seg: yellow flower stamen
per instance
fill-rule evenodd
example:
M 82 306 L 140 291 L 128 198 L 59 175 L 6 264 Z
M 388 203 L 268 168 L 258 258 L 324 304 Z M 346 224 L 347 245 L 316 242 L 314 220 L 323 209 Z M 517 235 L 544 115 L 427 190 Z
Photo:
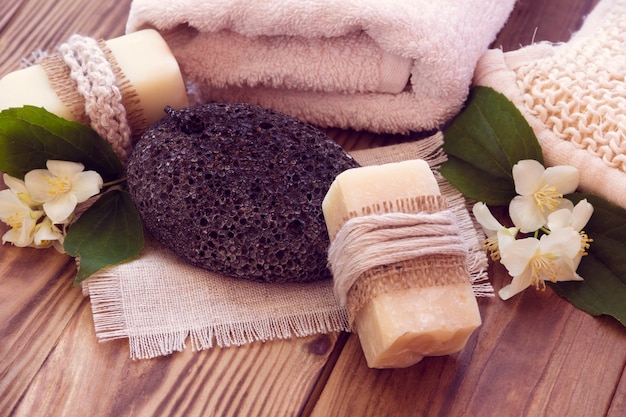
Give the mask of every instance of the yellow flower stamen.
M 579 252 L 582 256 L 586 256 L 588 253 L 587 251 L 590 247 L 590 243 L 594 242 L 593 241 L 584 231 L 580 231 L 579 233 L 581 237 L 581 245 L 580 252 Z
M 483 241 L 483 247 L 489 254 L 492 261 L 499 261 L 501 258 L 498 242 L 497 235 L 494 235 L 489 237 Z
M 14 230 L 17 230 L 23 227 L 23 217 L 19 212 L 15 212 L 6 219 L 5 223 Z
M 545 255 L 541 256 L 536 256 L 532 258 L 530 262 L 531 274 L 530 284 L 534 286 L 538 290 L 545 291 L 545 279 L 549 280 L 554 283 L 561 274 L 561 266 L 556 262 L 554 257 Z
M 563 196 L 561 193 L 558 193 L 556 187 L 547 184 L 532 195 L 537 205 L 540 209 L 542 213 L 545 213 L 546 211 L 551 212 L 555 210 Z
M 47 182 L 51 188 L 47 191 L 52 195 L 59 195 L 64 194 L 71 190 L 71 183 L 67 177 L 56 177 L 50 176 L 52 177 L 48 177 Z

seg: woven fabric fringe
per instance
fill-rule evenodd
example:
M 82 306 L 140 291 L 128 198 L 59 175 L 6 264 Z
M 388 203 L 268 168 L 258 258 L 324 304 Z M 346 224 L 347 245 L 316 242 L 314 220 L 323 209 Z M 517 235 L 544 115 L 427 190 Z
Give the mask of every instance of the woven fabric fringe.
M 128 338 L 131 358 L 140 359 L 166 355 L 186 349 L 188 344 L 194 352 L 216 347 L 238 346 L 253 342 L 300 337 L 329 332 L 350 331 L 347 314 L 334 298 L 332 281 L 303 284 L 267 284 L 227 278 L 189 265 L 161 246 L 148 241 L 142 256 L 134 261 L 110 268 L 92 277 L 83 284 L 84 295 L 90 296 L 97 338 L 101 341 Z M 476 296 L 493 296 L 493 290 L 487 279 L 487 258 L 482 248 L 483 234 L 470 216 L 464 198 L 437 174 L 442 194 L 447 198 L 468 248 L 467 263 Z M 353 152 L 353 156 L 363 165 L 380 164 L 409 159 L 424 159 L 435 167 L 445 161 L 445 155 L 441 150 L 443 136 L 439 133 L 432 137 L 404 144 Z
M 127 337 L 126 321 L 124 315 L 124 300 L 119 284 L 119 277 L 113 274 L 108 274 L 104 272 L 98 275 L 98 279 L 89 280 L 89 285 L 83 284 L 83 295 L 90 296 L 91 303 L 96 332 L 99 336 L 100 341 L 112 340 Z

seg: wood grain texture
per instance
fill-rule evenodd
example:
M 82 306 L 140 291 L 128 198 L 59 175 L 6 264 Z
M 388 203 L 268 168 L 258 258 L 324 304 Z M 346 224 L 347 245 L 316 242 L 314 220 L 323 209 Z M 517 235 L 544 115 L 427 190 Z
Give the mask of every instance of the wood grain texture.
M 575 309 L 551 291 L 541 292 L 530 291 L 506 303 L 496 298 L 478 300 L 484 324 L 472 336 L 462 353 L 440 358 L 427 358 L 411 368 L 396 370 L 367 370 L 356 336 L 351 336 L 338 361 L 311 416 L 375 416 L 393 410 L 395 416 L 605 416 L 615 400 L 626 395 L 623 387 L 614 392 L 623 377 L 626 358 L 626 332 L 614 319 L 592 317 Z M 493 284 L 499 287 L 505 283 L 499 281 Z
M 461 353 L 445 357 L 427 358 L 413 367 L 395 370 L 374 370 L 367 368 L 356 336 L 342 333 L 199 352 L 187 351 L 152 360 L 130 361 L 127 341 L 121 340 L 99 344 L 95 337 L 89 300 L 82 297 L 79 288 L 70 286 L 76 269 L 70 259 L 53 251 L 40 251 L 2 246 L 0 250 L 0 416 L 318 416 L 474 416 L 621 417 L 626 415 L 626 331 L 611 318 L 595 318 L 577 310 L 550 290 L 543 292 L 527 292 L 505 303 L 496 298 L 479 300 L 484 322 Z M 123 34 L 130 1 L 107 0 L 86 3 L 80 0 L 0 0 L 0 76 L 19 67 L 21 60 L 35 50 L 53 48 L 75 32 L 106 39 Z M 511 50 L 538 40 L 567 41 L 598 0 L 518 0 L 514 13 L 492 46 Z M 414 140 L 420 135 L 384 135 L 327 128 L 327 133 L 348 150 L 363 149 Z M 506 284 L 506 273 L 500 266 L 492 266 L 491 273 L 496 290 Z
M 20 68 L 20 62 L 25 58 L 29 58 L 34 51 L 50 51 L 76 33 L 84 34 L 97 38 L 109 39 L 123 34 L 130 1 L 104 0 L 96 2 L 86 2 L 79 0 L 48 1 L 30 0 L 22 0 L 14 2 L 2 0 L 2 16 L 0 16 L 0 55 L 0 74 L 4 75 L 9 72 Z
M 277 416 L 298 415 L 310 394 L 333 347 L 337 335 L 321 335 L 298 339 L 289 342 L 279 341 L 198 352 L 187 351 L 167 357 L 138 361 L 129 360 L 128 344 L 122 340 L 98 344 L 93 336 L 93 324 L 88 303 L 84 303 L 33 380 L 14 412 L 14 416 L 217 416 Z
M 622 377 L 619 383 L 616 388 L 613 400 L 607 414 L 607 417 L 621 417 L 626 415 L 626 371 L 622 372 Z
M 34 249 L 20 249 L 12 247 L 1 247 L 0 253 L 0 416 L 3 410 L 11 410 L 17 403 L 20 397 L 61 336 L 81 303 L 85 302 L 79 288 L 72 288 L 71 284 L 74 272 L 74 263 L 64 256 L 48 251 L 38 251 Z
M 501 48 L 505 51 L 515 50 L 539 41 L 560 42 L 569 40 L 572 34 L 578 30 L 586 17 L 600 0 L 578 0 L 562 1 L 546 0 L 542 1 L 536 0 L 517 0 L 515 7 L 506 25 L 492 44 L 492 48 Z

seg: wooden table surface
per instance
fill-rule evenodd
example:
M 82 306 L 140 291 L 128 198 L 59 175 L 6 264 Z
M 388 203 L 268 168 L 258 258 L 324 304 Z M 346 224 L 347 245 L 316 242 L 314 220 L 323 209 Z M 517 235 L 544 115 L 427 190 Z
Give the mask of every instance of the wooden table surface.
M 151 360 L 131 361 L 126 340 L 98 343 L 95 336 L 89 299 L 83 298 L 80 288 L 70 286 L 76 268 L 70 259 L 51 250 L 20 249 L 7 245 L 0 247 L 0 416 L 309 416 L 583 416 L 626 417 L 626 330 L 610 317 L 595 318 L 577 310 L 550 290 L 543 292 L 529 291 L 505 303 L 497 298 L 479 300 L 484 324 L 474 333 L 463 352 L 447 357 L 427 358 L 413 367 L 396 370 L 368 370 L 355 335 L 334 334 L 196 352 L 189 351 Z M 34 50 L 54 47 L 76 33 L 107 39 L 123 34 L 130 0 L 81 1 L 77 0 L 0 0 L 0 76 L 18 68 L 20 60 Z M 493 46 L 511 50 L 538 40 L 565 41 L 597 3 L 593 0 L 521 0 Z M 332 130 L 328 133 L 348 150 L 379 146 L 409 140 L 405 137 Z M 505 284 L 505 272 L 498 266 L 490 270 L 496 290 Z

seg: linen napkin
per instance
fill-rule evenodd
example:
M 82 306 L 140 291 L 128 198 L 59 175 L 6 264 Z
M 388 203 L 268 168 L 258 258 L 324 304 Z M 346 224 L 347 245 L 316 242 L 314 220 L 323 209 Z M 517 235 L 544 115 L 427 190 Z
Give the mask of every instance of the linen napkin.
M 586 19 L 581 29 L 566 43 L 554 44 L 543 42 L 505 53 L 500 50 L 489 50 L 479 61 L 475 75 L 475 83 L 492 87 L 507 96 L 519 109 L 529 122 L 542 146 L 545 160 L 548 165 L 574 165 L 580 170 L 580 189 L 597 195 L 626 209 L 626 0 L 602 0 Z
M 130 355 L 133 359 L 149 358 L 184 350 L 188 342 L 193 350 L 240 345 L 253 342 L 304 336 L 320 333 L 350 330 L 345 309 L 340 307 L 333 294 L 333 284 L 331 280 L 302 284 L 269 284 L 225 277 L 187 264 L 167 249 L 149 240 L 140 257 L 133 261 L 104 270 L 83 283 L 84 294 L 90 297 L 97 339 L 101 341 L 123 338 L 129 339 Z M 494 293 L 487 276 L 488 261 L 482 247 L 483 232 L 470 216 L 463 197 L 436 172 L 442 193 L 455 216 L 468 250 L 467 263 L 476 296 L 489 296 Z M 441 150 L 443 136 L 439 133 L 429 138 L 391 146 L 353 152 L 352 154 L 361 165 L 372 165 L 417 158 L 426 159 L 434 168 L 446 159 Z
M 476 63 L 505 22 L 516 0 L 318 0 L 314 1 L 292 0 L 249 1 L 245 0 L 134 0 L 131 5 L 127 26 L 127 33 L 150 27 L 158 30 L 167 41 L 178 61 L 184 76 L 198 101 L 249 102 L 283 112 L 318 126 L 346 128 L 376 132 L 403 133 L 435 129 L 458 113 L 467 96 Z

